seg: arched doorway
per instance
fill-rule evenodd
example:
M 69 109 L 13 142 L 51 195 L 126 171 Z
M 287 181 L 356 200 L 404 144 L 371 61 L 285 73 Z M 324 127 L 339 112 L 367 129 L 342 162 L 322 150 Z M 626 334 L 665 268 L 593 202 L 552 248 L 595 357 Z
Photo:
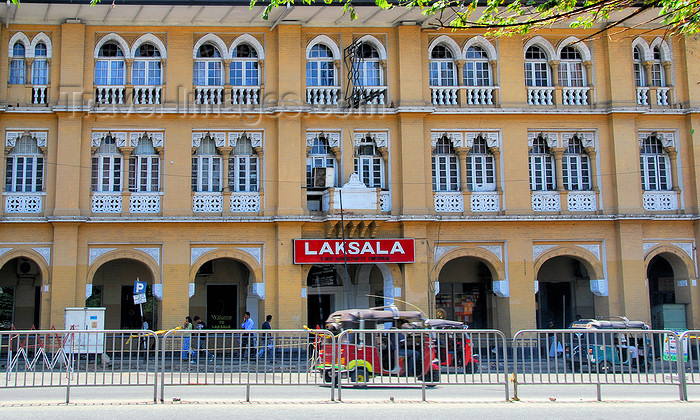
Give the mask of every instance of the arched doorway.
M 651 313 L 651 326 L 655 329 L 676 329 L 683 330 L 687 329 L 687 323 L 686 304 L 690 304 L 690 293 L 687 279 L 684 286 L 679 286 L 678 275 L 687 278 L 677 271 L 682 271 L 683 264 L 674 254 L 658 254 L 651 259 L 647 267 L 647 275 L 649 291 L 649 298 Z M 676 271 L 673 263 L 680 264 Z
M 40 268 L 36 262 L 29 258 L 19 257 L 10 260 L 0 268 L 0 330 L 7 330 L 14 326 L 18 330 L 34 328 L 40 329 L 40 312 L 42 276 Z
M 466 323 L 469 327 L 479 329 L 494 328 L 494 321 L 497 317 L 496 312 L 496 297 L 493 292 L 493 276 L 491 270 L 481 259 L 474 257 L 458 257 L 447 262 L 440 271 L 438 278 L 438 289 L 436 295 L 436 308 L 437 316 Z
M 204 262 L 198 269 L 193 282 L 194 290 L 189 299 L 189 315 L 193 316 L 198 315 L 206 322 L 207 328 L 216 329 L 234 329 L 239 328 L 245 311 L 251 312 L 251 317 L 254 321 L 258 319 L 257 312 L 258 301 L 256 296 L 249 295 L 248 289 L 252 287 L 251 271 L 244 263 L 232 258 L 216 258 Z M 256 321 L 256 328 L 260 327 Z
M 578 259 L 566 256 L 556 256 L 544 262 L 537 273 L 538 289 L 536 296 L 537 310 L 537 328 L 566 328 L 575 320 L 581 318 L 596 318 L 594 296 L 590 289 L 590 276 L 584 264 Z
M 93 277 L 91 295 L 86 298 L 85 307 L 105 307 L 105 329 L 140 329 L 144 321 L 148 322 L 149 328 L 155 330 L 159 327 L 159 302 L 152 294 L 153 274 L 147 265 L 137 260 L 126 258 L 120 258 L 105 262 L 98 268 Z M 137 279 L 148 284 L 146 294 L 147 302 L 142 304 L 143 316 L 142 318 L 140 305 L 134 304 L 133 295 L 134 283 Z
M 348 273 L 349 283 L 345 279 L 345 269 L 342 264 L 336 265 L 314 265 L 309 270 L 306 283 L 307 291 L 307 325 L 313 328 L 317 326 L 322 327 L 330 314 L 337 310 L 351 308 L 361 308 L 380 307 L 393 303 L 395 290 L 394 285 L 394 276 L 388 264 L 348 264 Z

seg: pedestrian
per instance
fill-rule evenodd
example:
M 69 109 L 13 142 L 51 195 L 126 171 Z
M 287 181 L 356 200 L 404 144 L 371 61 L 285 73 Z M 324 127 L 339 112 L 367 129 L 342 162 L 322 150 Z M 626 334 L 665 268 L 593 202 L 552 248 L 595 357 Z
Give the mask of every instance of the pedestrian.
M 258 358 L 268 355 L 271 359 L 273 357 L 274 343 L 273 337 L 271 332 L 266 332 L 262 334 L 261 343 L 261 347 L 258 353 Z M 266 321 L 262 324 L 261 330 L 272 330 L 271 324 L 272 316 L 268 314 L 266 317 Z
M 194 321 L 195 327 L 198 331 L 197 336 L 198 336 L 197 353 L 200 357 L 203 353 L 211 362 L 215 357 L 209 353 L 207 349 L 207 333 L 201 330 L 206 330 L 206 325 L 202 319 L 198 316 L 194 316 Z
M 242 357 L 246 357 L 248 353 L 248 349 L 251 344 L 252 346 L 253 334 L 251 333 L 243 333 L 241 336 L 241 345 L 243 349 L 242 352 Z M 246 311 L 244 314 L 244 321 L 241 325 L 242 329 L 250 331 L 254 329 L 254 321 L 250 317 L 250 312 Z
M 190 350 L 191 333 L 190 333 L 193 328 L 193 322 L 191 316 L 186 316 L 185 321 L 182 328 L 185 331 L 183 335 L 183 343 L 182 360 L 188 360 L 193 353 L 191 349 Z

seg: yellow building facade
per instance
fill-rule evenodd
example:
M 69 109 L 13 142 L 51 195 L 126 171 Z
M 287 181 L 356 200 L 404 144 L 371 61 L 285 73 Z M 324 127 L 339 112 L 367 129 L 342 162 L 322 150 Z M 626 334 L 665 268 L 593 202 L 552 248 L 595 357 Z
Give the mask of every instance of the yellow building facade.
M 23 2 L 21 8 L 6 6 L 0 46 L 7 58 L 0 66 L 0 120 L 5 140 L 0 235 L 0 320 L 3 328 L 63 328 L 65 307 L 105 306 L 107 328 L 141 327 L 140 313 L 132 298 L 136 278 L 149 284 L 143 316 L 153 329 L 179 326 L 186 315 L 200 315 L 213 328 L 237 328 L 248 310 L 258 326 L 269 313 L 279 329 L 320 325 L 332 310 L 390 304 L 464 321 L 474 328 L 498 328 L 511 335 L 518 329 L 566 325 L 576 318 L 624 316 L 659 327 L 700 327 L 698 279 L 700 116 L 700 40 L 635 29 L 621 35 L 586 38 L 593 32 L 556 28 L 524 36 L 489 38 L 482 32 L 436 30 L 418 11 L 359 9 L 360 19 L 350 22 L 337 7 L 307 6 L 275 9 L 268 22 L 260 18 L 262 7 L 128 3 L 92 7 L 60 3 Z M 342 240 L 358 243 L 367 262 L 302 261 L 298 258 L 311 239 Z M 412 262 L 395 262 L 381 250 L 397 239 L 411 239 Z

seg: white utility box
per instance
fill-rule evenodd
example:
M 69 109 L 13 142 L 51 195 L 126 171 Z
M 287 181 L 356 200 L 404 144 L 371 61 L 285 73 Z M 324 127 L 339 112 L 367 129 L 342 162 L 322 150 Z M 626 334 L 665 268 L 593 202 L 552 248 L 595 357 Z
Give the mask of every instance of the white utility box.
M 99 331 L 104 330 L 105 312 L 106 308 L 65 308 L 65 330 L 74 330 L 78 333 L 68 333 L 65 340 L 64 349 L 65 353 L 94 354 L 102 354 L 104 350 L 104 333 L 79 333 L 82 331 Z

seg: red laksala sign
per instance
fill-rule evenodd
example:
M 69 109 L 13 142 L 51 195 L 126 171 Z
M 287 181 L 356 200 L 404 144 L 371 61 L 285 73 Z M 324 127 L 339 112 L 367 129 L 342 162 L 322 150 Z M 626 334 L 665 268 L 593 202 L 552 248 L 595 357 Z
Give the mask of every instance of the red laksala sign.
M 339 264 L 344 262 L 344 250 L 347 249 L 347 262 L 355 264 L 392 263 L 413 263 L 415 259 L 414 239 L 356 239 L 343 241 L 339 239 L 294 239 L 294 264 Z

